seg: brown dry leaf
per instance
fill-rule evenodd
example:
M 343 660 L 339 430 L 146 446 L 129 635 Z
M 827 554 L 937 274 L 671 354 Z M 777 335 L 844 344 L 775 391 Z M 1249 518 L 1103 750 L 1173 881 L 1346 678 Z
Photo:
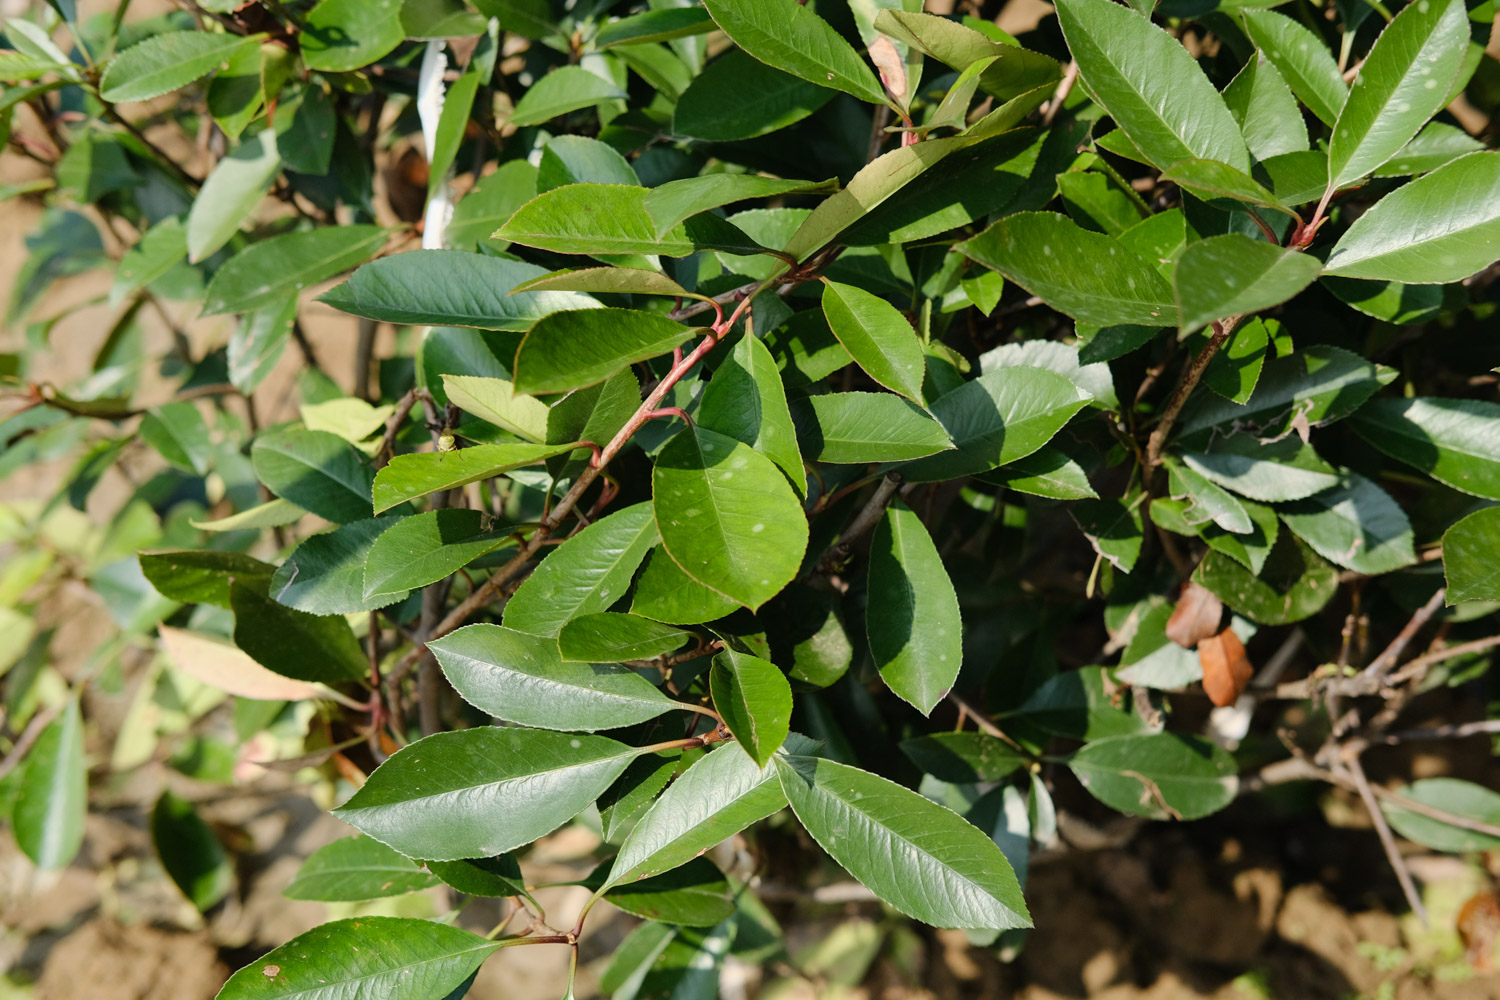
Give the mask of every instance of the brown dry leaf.
M 159 633 L 162 646 L 173 665 L 198 681 L 231 694 L 252 699 L 292 701 L 320 697 L 320 689 L 317 685 L 279 675 L 265 668 L 235 646 L 207 636 L 167 626 L 159 626 Z
M 869 55 L 879 71 L 882 81 L 891 97 L 904 106 L 908 88 L 908 82 L 905 64 L 891 39 L 881 34 L 868 48 Z
M 1183 585 L 1178 602 L 1165 627 L 1166 636 L 1183 648 L 1191 649 L 1204 639 L 1215 635 L 1219 630 L 1223 607 L 1219 598 L 1206 588 L 1190 580 Z
M 1220 707 L 1233 706 L 1254 674 L 1241 640 L 1228 628 L 1218 634 L 1204 639 L 1198 645 L 1199 660 L 1204 676 L 1204 688 L 1213 704 Z
M 1493 892 L 1479 892 L 1465 902 L 1456 920 L 1457 930 L 1465 947 L 1468 960 L 1477 971 L 1488 972 L 1493 970 L 1497 943 L 1500 939 L 1500 898 Z

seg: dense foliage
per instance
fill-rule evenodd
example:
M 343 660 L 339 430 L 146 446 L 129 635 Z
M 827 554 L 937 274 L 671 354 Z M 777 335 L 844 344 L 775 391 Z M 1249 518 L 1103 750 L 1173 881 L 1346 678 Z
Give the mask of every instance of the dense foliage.
M 711 996 L 725 955 L 765 956 L 779 933 L 754 887 L 701 856 L 727 838 L 799 825 L 828 856 L 899 913 L 1004 948 L 1020 942 L 1028 851 L 1057 840 L 1053 792 L 1073 780 L 1107 808 L 1158 820 L 1194 820 L 1282 780 L 1357 788 L 1378 827 L 1445 851 L 1500 847 L 1500 795 L 1450 778 L 1372 788 L 1359 760 L 1366 747 L 1404 739 L 1400 714 L 1417 694 L 1464 683 L 1489 691 L 1500 572 L 1500 403 L 1495 402 L 1494 263 L 1500 256 L 1500 154 L 1486 149 L 1500 68 L 1485 52 L 1494 4 L 1421 0 L 1408 4 L 1067 0 L 1019 41 L 984 19 L 923 13 L 920 0 L 344 0 L 198 3 L 165 18 L 82 20 L 59 0 L 4 25 L 0 134 L 48 175 L 2 192 L 48 202 L 6 314 L 27 343 L 7 356 L 0 475 L 67 457 L 73 470 L 57 494 L 0 508 L 8 554 L 0 580 L 8 810 L 18 843 L 40 867 L 65 866 L 79 849 L 91 770 L 125 773 L 164 752 L 194 776 L 226 781 L 233 762 L 304 758 L 310 779 L 336 783 L 336 815 L 361 833 L 317 852 L 286 892 L 297 899 L 362 900 L 446 885 L 534 910 L 530 929 L 480 936 L 446 922 L 375 916 L 327 923 L 236 973 L 220 997 L 458 997 L 487 954 L 523 942 L 575 946 L 586 925 L 550 927 L 527 891 L 525 848 L 577 817 L 603 837 L 592 897 L 649 918 L 620 948 L 604 984 L 616 997 Z M 115 241 L 115 324 L 86 377 L 65 386 L 32 379 L 53 322 L 32 309 L 52 281 L 105 263 Z M 166 794 L 151 819 L 167 872 L 200 909 L 218 904 L 233 883 L 224 849 L 187 800 Z M 72 677 L 50 667 L 44 606 L 66 581 L 83 579 L 107 606 L 119 636 Z M 304 291 L 353 270 L 318 299 L 349 314 L 360 365 L 351 394 L 321 370 L 299 323 Z M 169 300 L 235 319 L 225 342 L 145 352 L 139 313 Z M 89 686 L 140 692 L 108 760 L 85 756 Z M 105 470 L 121 460 L 152 471 L 105 524 L 82 514 Z M 258 392 L 288 349 L 304 353 L 295 417 Z M 124 650 L 160 649 L 144 678 L 122 674 Z M 171 398 L 140 411 L 146 374 L 171 385 Z M 396 354 L 372 356 L 381 323 L 399 328 Z M 200 177 L 180 154 L 196 136 L 211 168 Z

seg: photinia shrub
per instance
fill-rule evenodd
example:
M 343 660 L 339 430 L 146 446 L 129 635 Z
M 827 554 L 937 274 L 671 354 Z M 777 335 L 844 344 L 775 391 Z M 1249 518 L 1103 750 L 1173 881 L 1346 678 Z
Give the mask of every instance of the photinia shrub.
M 164 17 L 83 19 L 64 0 L 4 26 L 0 133 L 46 175 L 3 190 L 48 204 L 7 309 L 27 345 L 8 356 L 3 473 L 64 457 L 74 464 L 56 495 L 3 508 L 8 801 L 16 841 L 44 869 L 67 865 L 80 847 L 90 765 L 125 773 L 167 749 L 214 744 L 206 721 L 229 697 L 239 762 L 306 758 L 355 835 L 317 851 L 285 892 L 296 899 L 358 902 L 443 885 L 531 910 L 530 928 L 479 935 L 446 920 L 367 916 L 323 924 L 234 974 L 220 998 L 460 997 L 489 953 L 522 943 L 576 946 L 598 901 L 647 918 L 617 951 L 603 985 L 617 997 L 712 997 L 726 955 L 762 956 L 779 933 L 749 874 L 727 875 L 705 852 L 793 825 L 894 912 L 1013 953 L 1030 921 L 1023 890 L 1029 851 L 1058 843 L 1054 792 L 1153 820 L 1193 821 L 1280 781 L 1322 781 L 1358 791 L 1403 877 L 1391 830 L 1440 851 L 1500 847 L 1495 793 L 1451 778 L 1372 786 L 1360 758 L 1371 746 L 1499 729 L 1490 718 L 1430 731 L 1398 726 L 1414 697 L 1447 686 L 1487 690 L 1500 588 L 1500 427 L 1493 314 L 1500 243 L 1500 155 L 1485 146 L 1500 67 L 1486 52 L 1494 4 L 1422 0 L 1402 6 L 1068 0 L 1019 40 L 982 18 L 924 11 L 919 0 L 397 0 L 198 4 Z M 118 319 L 87 376 L 63 387 L 36 376 L 54 316 L 24 324 L 53 280 L 109 262 Z M 227 853 L 189 800 L 165 793 L 149 819 L 168 874 L 202 910 L 233 890 Z M 550 926 L 526 879 L 526 848 L 572 820 L 602 840 L 588 904 L 572 926 Z M 118 637 L 74 677 L 52 669 L 37 612 L 64 581 L 83 579 L 107 605 Z M 143 648 L 150 669 L 108 760 L 85 756 L 87 687 L 114 685 Z M 324 371 L 298 317 L 316 300 L 348 314 L 358 362 L 349 394 Z M 168 302 L 224 319 L 154 357 L 140 338 L 140 313 Z M 102 476 L 118 462 L 152 470 L 105 525 L 81 513 Z M 295 343 L 300 408 L 281 410 L 262 388 Z M 172 391 L 143 410 L 148 372 Z M 381 326 L 397 328 L 396 350 L 376 357 Z

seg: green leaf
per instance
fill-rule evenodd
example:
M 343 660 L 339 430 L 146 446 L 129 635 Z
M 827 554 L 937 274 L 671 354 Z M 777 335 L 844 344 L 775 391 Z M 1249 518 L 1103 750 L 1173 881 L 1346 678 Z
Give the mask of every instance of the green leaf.
M 235 50 L 223 68 L 215 74 L 207 89 L 206 107 L 215 122 L 231 141 L 237 141 L 245 129 L 264 107 L 266 97 L 262 71 L 264 57 L 259 46 L 246 46 Z
M 1252 573 L 1233 557 L 1216 549 L 1206 555 L 1193 576 L 1194 580 L 1214 593 L 1229 606 L 1253 621 L 1268 625 L 1289 624 L 1315 615 L 1332 598 L 1338 587 L 1338 571 L 1325 562 L 1299 539 L 1283 537 L 1273 547 L 1260 572 Z
M 1220 319 L 1254 313 L 1285 301 L 1298 293 L 1319 276 L 1320 262 L 1310 255 L 1238 234 L 1225 234 L 1190 243 L 1178 261 L 1174 276 L 1180 328 L 1186 334 Z
M 1131 572 L 1139 558 L 1144 537 L 1144 528 L 1140 506 L 1143 495 L 1139 494 L 1132 497 L 1077 501 L 1069 507 L 1069 512 L 1096 552 L 1125 574 Z
M 926 716 L 951 688 L 962 662 L 962 625 L 957 596 L 937 549 L 919 517 L 898 500 L 888 508 L 875 530 L 870 549 L 866 625 L 871 655 L 888 687 Z
M 1360 180 L 1396 154 L 1448 101 L 1469 40 L 1469 23 L 1463 0 L 1431 0 L 1407 5 L 1382 32 L 1360 68 L 1329 139 L 1330 186 L 1338 190 Z
M 1007 367 L 1031 367 L 1049 370 L 1066 377 L 1093 399 L 1092 404 L 1113 410 L 1119 407 L 1109 367 L 1101 363 L 1081 364 L 1078 349 L 1065 344 L 1043 339 L 1004 344 L 980 355 L 981 372 L 987 372 Z
M 1084 323 L 1106 326 L 1127 323 L 1158 327 L 1177 313 L 1171 288 L 1152 265 L 1110 236 L 1086 231 L 1062 215 L 1043 212 L 1023 212 L 1003 218 L 977 236 L 956 245 L 956 249 L 977 262 L 999 272 L 1055 308 Z
M 1061 66 L 1053 58 L 1020 47 L 1012 40 L 1004 43 L 975 30 L 975 19 L 962 24 L 934 14 L 894 9 L 880 11 L 874 21 L 878 30 L 913 47 L 962 73 L 972 70 L 979 62 L 988 62 L 980 72 L 979 86 L 994 97 L 1004 101 L 1040 87 L 1053 87 L 1062 74 Z
M 1280 513 L 1287 526 L 1326 559 L 1349 569 L 1369 575 L 1378 575 L 1416 562 L 1412 526 L 1405 513 L 1378 485 L 1352 471 L 1339 486 L 1282 508 Z
M 624 99 L 629 95 L 598 74 L 578 66 L 561 66 L 547 73 L 530 86 L 516 104 L 510 123 L 517 126 L 538 125 L 558 116 L 613 100 Z
M 1083 80 L 1094 97 L 1152 164 L 1163 170 L 1184 159 L 1204 159 L 1222 162 L 1243 172 L 1249 171 L 1249 156 L 1241 133 L 1223 100 L 1179 40 L 1143 17 L 1109 0 L 1063 0 L 1057 6 L 1058 20 Z
M 1460 520 L 1446 531 L 1443 537 L 1443 561 L 1447 586 L 1446 601 L 1450 605 L 1469 600 L 1500 600 L 1500 563 L 1495 558 L 1496 546 L 1500 541 L 1500 508 L 1490 507 L 1475 512 Z
M 230 584 L 237 580 L 243 584 L 263 587 L 268 585 L 275 567 L 244 554 L 210 549 L 188 550 L 142 551 L 138 556 L 142 573 L 157 591 L 167 598 L 184 603 L 207 603 L 226 609 L 230 607 Z
M 518 632 L 502 626 L 479 624 L 467 626 L 428 644 L 452 684 L 464 699 L 489 715 L 520 725 L 548 729 L 592 731 L 625 727 L 652 719 L 675 707 L 675 703 L 633 669 L 624 666 L 562 661 L 555 639 Z
M 632 576 L 658 538 L 652 505 L 641 503 L 613 512 L 591 524 L 553 550 L 507 602 L 503 620 L 506 626 L 519 631 L 555 639 L 572 618 L 605 611 L 628 589 Z
M 440 884 L 440 878 L 419 869 L 411 860 L 370 838 L 356 836 L 336 840 L 313 852 L 302 864 L 293 880 L 281 891 L 288 899 L 327 901 L 360 901 L 401 895 L 422 890 Z
M 714 24 L 707 11 L 697 7 L 655 9 L 611 21 L 602 27 L 595 39 L 595 45 L 601 49 L 619 45 L 640 45 L 705 33 L 713 29 Z
M 542 317 L 559 310 L 576 310 L 600 307 L 596 300 L 578 293 L 548 291 L 507 294 L 520 283 L 548 273 L 544 269 L 524 262 L 455 251 L 420 250 L 376 260 L 360 268 L 347 282 L 322 295 L 319 300 L 351 314 L 398 324 L 471 327 L 486 330 L 527 331 Z
M 1247 402 L 1258 383 L 1273 333 L 1279 330 L 1279 323 L 1273 319 L 1268 327 L 1266 320 L 1257 317 L 1241 324 L 1210 361 L 1204 372 L 1204 384 L 1223 397 L 1237 403 Z
M 817 192 L 837 189 L 837 180 L 813 182 L 766 177 L 748 174 L 717 173 L 671 181 L 652 189 L 644 200 L 644 207 L 654 222 L 658 236 L 664 235 L 681 222 L 701 212 L 747 200 Z
M 558 393 L 601 382 L 627 366 L 668 353 L 693 336 L 697 331 L 658 313 L 620 309 L 584 309 L 550 313 L 528 331 L 518 348 L 513 371 L 516 391 L 530 395 Z
M 1185 464 L 1214 483 L 1247 497 L 1264 502 L 1279 502 L 1303 499 L 1340 483 L 1339 476 L 1333 467 L 1321 459 L 1312 448 L 1295 435 L 1264 443 L 1249 435 L 1236 435 L 1215 440 L 1209 451 L 1201 453 L 1184 451 L 1179 456 Z
M 546 441 L 549 407 L 539 400 L 515 392 L 513 383 L 507 379 L 466 375 L 442 374 L 444 391 L 449 401 L 467 412 L 529 441 L 540 443 Z
M 691 578 L 755 611 L 795 577 L 809 540 L 806 517 L 785 478 L 770 460 L 743 443 L 699 426 L 674 437 L 659 453 L 652 474 L 653 504 L 664 549 Z
M 193 527 L 212 532 L 222 532 L 246 530 L 258 530 L 290 524 L 300 519 L 307 512 L 286 500 L 275 499 L 240 512 L 222 518 L 205 521 L 190 521 Z
M 378 518 L 351 522 L 332 531 L 307 537 L 288 555 L 271 580 L 269 592 L 278 603 L 315 615 L 341 615 L 378 609 L 402 600 L 410 588 L 386 590 L 366 596 L 366 563 L 380 537 L 402 522 L 395 518 Z
M 423 865 L 445 883 L 468 895 L 501 898 L 520 896 L 529 897 L 519 865 L 513 854 L 503 854 L 495 857 L 442 861 L 424 860 Z
M 836 96 L 836 91 L 812 84 L 752 58 L 740 49 L 732 49 L 709 64 L 693 81 L 676 102 L 672 124 L 673 133 L 710 142 L 726 142 L 753 138 L 783 129 L 812 115 Z
M 1257 165 L 1257 172 L 1268 178 L 1270 188 L 1282 203 L 1291 206 L 1303 205 L 1318 200 L 1325 191 L 1327 184 L 1327 156 L 1320 150 L 1281 154 Z
M 1007 720 L 1007 727 L 1013 729 L 1033 727 L 1045 736 L 1053 735 L 1075 740 L 1092 742 L 1111 737 L 1141 733 L 1146 730 L 1146 722 L 1131 709 L 1114 703 L 1113 694 L 1117 689 L 1103 667 L 1086 667 L 1054 675 L 1028 696 L 1020 706 L 996 717 Z
M 620 184 L 570 184 L 542 193 L 524 205 L 494 234 L 496 238 L 563 254 L 654 254 L 679 258 L 707 248 L 734 254 L 757 254 L 763 249 L 733 225 L 707 212 L 692 217 L 659 236 L 646 206 L 649 189 Z
M 523 443 L 483 444 L 448 452 L 428 452 L 396 456 L 375 475 L 373 482 L 373 508 L 376 515 L 408 500 L 442 490 L 450 490 L 532 464 L 572 450 L 572 442 L 562 445 L 542 445 Z
M 1426 398 L 1372 400 L 1351 418 L 1355 431 L 1374 447 L 1455 489 L 1474 496 L 1500 500 L 1500 418 L 1500 405 L 1480 400 Z
M 187 253 L 186 231 L 181 216 L 171 216 L 157 223 L 144 233 L 138 242 L 126 251 L 119 261 L 109 299 L 112 306 L 117 305 L 136 292 L 163 277 L 185 258 Z
M 253 392 L 269 375 L 279 360 L 289 339 L 297 315 L 298 302 L 295 297 L 288 297 L 281 302 L 250 313 L 243 318 L 232 334 L 226 351 L 230 382 L 242 393 L 247 395 Z
M 110 103 L 142 101 L 179 89 L 224 65 L 253 40 L 238 35 L 215 34 L 204 31 L 175 31 L 150 36 L 127 49 L 111 60 L 99 82 L 100 96 Z
M 266 129 L 254 137 L 243 141 L 234 151 L 220 161 L 205 180 L 194 201 L 187 218 L 187 244 L 189 262 L 198 263 L 213 255 L 233 237 L 270 188 L 281 167 L 274 130 Z
M 1444 285 L 1412 285 L 1395 282 L 1382 282 L 1350 278 L 1330 277 L 1324 275 L 1320 283 L 1341 301 L 1362 313 L 1396 326 L 1415 326 L 1424 324 L 1436 318 L 1442 310 L 1446 295 Z
M 674 280 L 660 272 L 637 268 L 621 267 L 598 267 L 582 269 L 564 269 L 524 282 L 516 287 L 515 292 L 521 292 L 541 289 L 624 294 L 648 294 L 685 297 L 692 295 Z
M 1169 474 L 1169 494 L 1187 500 L 1188 504 L 1182 511 L 1182 516 L 1191 524 L 1215 523 L 1224 530 L 1237 534 L 1250 534 L 1253 530 L 1253 524 L 1245 508 L 1235 497 L 1190 467 L 1183 465 L 1168 457 L 1166 461 Z
M 1221 810 L 1233 802 L 1238 790 L 1237 770 L 1233 759 L 1227 752 L 1200 738 L 1165 732 L 1123 736 L 1090 742 L 1067 759 L 1067 764 L 1087 790 L 1098 799 L 1116 810 L 1155 819 L 1194 820 Z
M 1344 349 L 1316 344 L 1267 362 L 1256 390 L 1247 403 L 1241 406 L 1211 393 L 1199 393 L 1189 403 L 1178 423 L 1178 433 L 1183 439 L 1213 427 L 1232 432 L 1249 430 L 1261 437 L 1278 437 L 1290 429 L 1294 418 L 1313 427 L 1335 422 L 1349 415 L 1397 375 L 1395 370 L 1369 361 Z
M 334 434 L 291 426 L 264 432 L 255 439 L 251 454 L 256 476 L 273 494 L 336 523 L 364 520 L 370 516 L 370 497 L 374 474 L 355 449 Z
M 233 873 L 224 849 L 211 829 L 199 816 L 192 802 L 180 798 L 169 791 L 164 791 L 156 802 L 151 814 L 152 841 L 162 865 L 173 882 L 200 912 L 206 912 L 226 896 L 232 887 Z
M 902 752 L 924 773 L 953 784 L 963 784 L 1000 781 L 1021 767 L 1028 760 L 1023 754 L 998 738 L 977 732 L 943 732 L 905 740 L 899 745 Z
M 232 975 L 215 1000 L 336 1000 L 362 994 L 392 1000 L 426 1000 L 447 995 L 464 983 L 489 954 L 502 945 L 455 927 L 426 920 L 378 916 L 365 916 L 326 923 L 293 939 Z M 361 956 L 357 962 L 349 960 L 351 953 Z
M 85 758 L 83 723 L 77 699 L 70 697 L 57 717 L 46 725 L 25 759 L 11 821 L 16 842 L 29 859 L 41 869 L 49 871 L 67 867 L 82 845 L 87 804 L 87 766 Z
M 206 292 L 203 316 L 232 312 L 247 312 L 278 303 L 308 287 L 363 263 L 384 244 L 389 231 L 372 224 L 333 227 L 290 233 L 257 242 L 227 261 L 214 275 Z
M 989 837 L 950 810 L 890 781 L 846 765 L 815 757 L 793 756 L 774 760 L 783 790 L 799 820 L 818 843 L 845 869 L 898 911 L 937 928 L 1000 929 L 1030 926 L 1030 919 L 1011 865 Z
M 1049 445 L 1045 445 L 1032 454 L 998 469 L 979 474 L 975 477 L 985 482 L 1007 487 L 1018 492 L 1060 500 L 1073 500 L 1097 498 L 1084 470 L 1061 449 Z
M 1019 460 L 1043 447 L 1090 398 L 1069 379 L 1045 369 L 1021 366 L 996 369 L 936 399 L 929 410 L 948 433 L 957 448 L 917 460 L 901 469 L 904 477 L 912 482 L 936 482 L 987 471 Z
M 483 16 L 497 18 L 500 28 L 534 40 L 542 40 L 558 31 L 557 26 L 552 22 L 547 0 L 476 0 L 474 6 Z
M 1285 15 L 1268 10 L 1244 9 L 1241 13 L 1246 32 L 1261 54 L 1277 69 L 1296 95 L 1320 121 L 1331 126 L 1335 123 L 1346 100 L 1348 91 L 1338 67 L 1321 38 L 1305 26 Z
M 1448 814 L 1493 825 L 1500 825 L 1500 794 L 1484 786 L 1453 778 L 1426 778 L 1398 790 L 1401 796 Z M 1381 799 L 1380 806 L 1392 828 L 1404 837 L 1433 850 L 1455 853 L 1473 853 L 1500 849 L 1500 838 L 1464 828 L 1407 809 L 1389 800 Z
M 629 883 L 677 868 L 754 823 L 782 809 L 787 801 L 778 782 L 774 767 L 758 768 L 748 755 L 726 746 L 707 752 L 671 784 L 626 838 L 611 870 L 607 886 Z M 806 750 L 811 741 L 792 735 L 788 746 Z
M 1306 125 L 1296 99 L 1276 66 L 1257 52 L 1223 91 L 1224 102 L 1239 125 L 1249 151 L 1254 158 L 1261 161 L 1288 152 L 1306 151 L 1310 148 Z
M 473 250 L 477 243 L 501 252 L 508 244 L 490 238 L 491 234 L 508 220 L 520 206 L 536 196 L 538 168 L 523 160 L 510 160 L 482 179 L 458 201 L 445 234 L 447 244 L 455 249 Z
M 528 844 L 555 829 L 593 802 L 622 772 L 635 751 L 606 737 L 531 729 L 484 727 L 433 735 L 402 748 L 372 773 L 366 783 L 334 815 L 406 856 L 443 861 L 490 856 Z
M 1057 177 L 1057 182 L 1064 209 L 1070 217 L 1087 229 L 1117 237 L 1143 220 L 1131 196 L 1104 174 L 1085 171 L 1070 171 Z
M 887 100 L 884 89 L 861 57 L 827 22 L 793 0 L 705 0 L 704 6 L 722 30 L 741 48 L 759 61 L 822 87 L 840 90 L 869 103 L 886 104 Z
M 700 426 L 740 441 L 769 458 L 783 470 L 800 496 L 806 494 L 806 475 L 783 384 L 774 359 L 759 338 L 746 332 L 727 357 L 714 371 L 712 379 L 700 398 L 696 418 Z
M 1294 218 L 1297 214 L 1251 176 L 1224 164 L 1206 160 L 1184 160 L 1162 174 L 1162 180 L 1172 182 L 1206 200 L 1224 199 L 1273 209 Z
M 792 709 L 792 693 L 786 677 L 776 665 L 764 659 L 730 649 L 726 649 L 714 658 L 709 680 L 714 706 L 739 744 L 759 768 L 765 768 L 772 756 L 787 739 Z
M 925 364 L 921 341 L 909 320 L 899 311 L 885 300 L 860 288 L 824 279 L 822 307 L 830 328 L 857 364 L 879 384 L 917 403 L 922 401 L 922 386 Z
M 168 463 L 185 472 L 202 476 L 207 474 L 213 451 L 209 428 L 198 408 L 192 402 L 180 401 L 154 408 L 147 413 L 139 427 L 140 436 L 159 453 Z
M 1463 156 L 1403 186 L 1380 200 L 1352 224 L 1329 255 L 1326 274 L 1416 284 L 1457 282 L 1490 265 L 1500 254 L 1500 153 L 1486 152 Z
M 1376 177 L 1396 177 L 1426 173 L 1470 153 L 1485 150 L 1485 145 L 1461 129 L 1437 120 L 1426 124 L 1419 133 L 1386 162 L 1374 170 Z
M 277 674 L 298 680 L 333 685 L 366 678 L 369 671 L 364 651 L 343 616 L 318 616 L 285 606 L 252 586 L 236 582 L 230 587 L 230 603 L 235 617 L 234 644 L 258 663 Z
M 1241 505 L 1249 515 L 1253 524 L 1253 531 L 1247 534 L 1237 534 L 1225 531 L 1212 523 L 1191 525 L 1182 513 L 1188 501 L 1166 498 L 1156 498 L 1150 506 L 1150 518 L 1156 526 L 1175 533 L 1191 537 L 1199 537 L 1211 548 L 1222 553 L 1249 570 L 1253 576 L 1262 570 L 1279 536 L 1279 521 L 1275 511 L 1270 507 L 1247 500 L 1241 500 Z
M 689 577 L 664 549 L 657 547 L 649 556 L 645 568 L 637 581 L 630 612 L 655 620 L 676 624 L 695 624 L 712 621 L 730 614 L 739 607 L 738 603 Z
M 399 19 L 403 0 L 323 0 L 306 15 L 299 38 L 303 61 L 309 69 L 333 72 L 345 72 L 361 68 L 387 55 L 405 39 L 405 32 Z
M 506 528 L 489 529 L 483 512 L 466 509 L 440 509 L 400 519 L 388 524 L 373 541 L 360 565 L 357 585 L 365 601 L 383 606 L 401 600 L 407 592 L 442 580 L 482 556 L 506 544 L 512 538 Z
M 611 903 L 627 912 L 645 919 L 692 927 L 702 927 L 720 923 L 735 915 L 736 907 L 729 883 L 714 863 L 705 858 L 697 858 L 681 867 L 652 878 L 617 886 L 606 893 L 605 898 Z
M 558 636 L 558 645 L 563 660 L 611 663 L 653 659 L 681 648 L 693 635 L 689 632 L 633 614 L 601 612 L 581 616 L 568 622 Z
M 801 423 L 802 437 L 809 455 L 817 461 L 839 464 L 861 464 L 873 462 L 900 462 L 924 457 L 955 447 L 943 427 L 922 409 L 908 400 L 886 393 L 850 392 L 812 396 L 805 401 L 809 418 Z

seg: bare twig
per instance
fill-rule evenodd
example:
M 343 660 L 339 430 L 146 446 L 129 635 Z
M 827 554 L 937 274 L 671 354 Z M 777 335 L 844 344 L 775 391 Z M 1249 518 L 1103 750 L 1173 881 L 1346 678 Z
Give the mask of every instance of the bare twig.
M 1379 680 L 1394 667 L 1407 646 L 1415 635 L 1442 606 L 1445 596 L 1445 588 L 1439 588 L 1425 604 L 1414 613 L 1407 623 L 1382 653 L 1363 670 L 1360 676 Z
M 1070 61 L 1058 85 L 1043 114 L 1042 126 L 1050 126 L 1059 112 L 1077 79 L 1079 68 L 1076 61 Z
M 1450 724 L 1429 728 L 1410 729 L 1386 734 L 1379 738 L 1377 742 L 1389 745 L 1393 745 L 1408 741 L 1425 740 L 1461 739 L 1479 735 L 1500 733 L 1500 720 L 1492 719 L 1459 724 Z
M 901 476 L 896 473 L 890 473 L 883 478 L 875 491 L 841 534 L 837 542 L 826 550 L 817 562 L 817 571 L 825 572 L 848 556 L 851 544 L 872 528 L 884 513 L 886 507 L 892 500 L 901 484 Z
M 1160 463 L 1163 450 L 1177 417 L 1214 356 L 1226 342 L 1243 316 L 1231 316 L 1213 323 L 1214 332 L 1205 346 L 1190 362 L 1156 426 L 1149 437 L 1146 456 L 1148 468 L 1153 468 Z
M 1389 826 L 1377 802 L 1359 759 L 1355 756 L 1350 758 L 1345 765 L 1353 779 L 1357 790 L 1370 816 L 1387 857 L 1397 877 L 1408 904 L 1425 927 L 1428 923 L 1428 917 L 1414 883 L 1409 869 L 1401 855 Z

